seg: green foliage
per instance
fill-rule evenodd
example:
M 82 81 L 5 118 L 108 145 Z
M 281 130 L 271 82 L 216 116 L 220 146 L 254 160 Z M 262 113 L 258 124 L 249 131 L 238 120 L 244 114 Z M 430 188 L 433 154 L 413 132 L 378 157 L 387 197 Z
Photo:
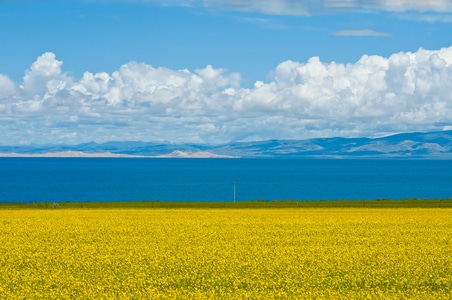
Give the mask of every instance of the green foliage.
M 386 199 L 366 200 L 340 200 L 328 201 L 324 200 L 318 201 L 272 200 L 274 201 L 267 200 L 228 202 L 174 202 L 152 201 L 135 201 L 113 202 L 64 202 L 58 203 L 54 202 L 50 203 L 46 202 L 22 203 L 0 203 L 0 209 L 49 209 L 57 207 L 60 209 L 82 209 L 86 208 L 113 209 L 133 209 L 137 208 L 156 209 L 164 208 L 167 209 L 175 209 L 186 208 L 203 209 L 210 208 L 214 209 L 229 208 L 288 208 L 381 208 L 452 208 L 452 199 L 421 199 L 411 198 L 413 199 L 390 200 Z

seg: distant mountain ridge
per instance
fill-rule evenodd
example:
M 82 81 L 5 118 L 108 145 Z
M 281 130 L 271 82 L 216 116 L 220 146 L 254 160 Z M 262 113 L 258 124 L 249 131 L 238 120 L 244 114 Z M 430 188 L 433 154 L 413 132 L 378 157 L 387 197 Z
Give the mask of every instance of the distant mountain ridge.
M 404 133 L 378 138 L 343 138 L 339 137 L 327 138 L 319 138 L 303 140 L 272 140 L 252 142 L 234 142 L 221 145 L 177 144 L 146 142 L 114 142 L 98 143 L 92 142 L 75 145 L 37 145 L 15 146 L 0 146 L 0 156 L 51 156 L 60 153 L 78 153 L 90 157 L 100 156 L 117 157 L 185 157 L 198 158 L 207 157 L 212 158 L 219 157 L 268 158 L 413 158 L 424 159 L 429 158 L 452 159 L 452 130 L 447 131 Z

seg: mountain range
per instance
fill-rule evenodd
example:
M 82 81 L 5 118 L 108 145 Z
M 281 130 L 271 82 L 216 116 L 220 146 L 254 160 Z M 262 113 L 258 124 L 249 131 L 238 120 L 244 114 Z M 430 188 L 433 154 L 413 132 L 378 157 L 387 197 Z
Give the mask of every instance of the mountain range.
M 36 145 L 0 146 L 0 156 L 41 156 L 112 157 L 154 157 L 215 158 L 219 157 L 244 158 L 383 158 L 452 159 L 452 130 L 447 131 L 404 133 L 377 138 L 344 138 L 340 137 L 326 138 L 318 138 L 302 140 L 272 140 L 252 142 L 234 142 L 221 145 L 181 144 L 142 142 L 135 141 L 129 142 L 114 142 L 98 143 L 92 142 L 75 145 Z

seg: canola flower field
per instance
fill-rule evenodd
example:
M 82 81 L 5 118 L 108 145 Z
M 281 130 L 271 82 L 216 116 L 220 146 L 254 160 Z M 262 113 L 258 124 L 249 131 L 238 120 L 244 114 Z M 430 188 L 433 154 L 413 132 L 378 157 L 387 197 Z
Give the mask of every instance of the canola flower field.
M 0 210 L 0 299 L 367 299 L 452 299 L 452 208 L 347 208 L 221 209 L 74 209 Z

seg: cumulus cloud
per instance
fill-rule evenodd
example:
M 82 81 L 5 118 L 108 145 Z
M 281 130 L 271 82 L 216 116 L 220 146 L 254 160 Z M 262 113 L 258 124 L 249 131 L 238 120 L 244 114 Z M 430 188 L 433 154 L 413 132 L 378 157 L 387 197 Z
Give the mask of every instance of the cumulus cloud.
M 130 61 L 111 74 L 103 72 L 95 73 L 86 72 L 81 79 L 74 79 L 62 70 L 63 63 L 52 53 L 42 54 L 26 71 L 22 83 L 15 83 L 5 75 L 0 74 L 0 129 L 3 134 L 2 144 L 37 143 L 76 143 L 90 141 L 131 140 L 211 143 L 272 139 L 298 139 L 333 136 L 370 136 L 407 131 L 428 130 L 440 130 L 452 125 L 452 47 L 438 50 L 420 49 L 416 52 L 400 52 L 387 57 L 363 55 L 357 63 L 349 64 L 322 61 L 315 56 L 305 62 L 285 61 L 276 66 L 268 82 L 258 81 L 251 88 L 241 87 L 239 74 L 210 66 L 196 70 L 174 70 Z
M 15 83 L 7 76 L 2 74 L 0 74 L 0 88 L 1 86 L 0 93 L 0 99 L 4 99 L 5 101 L 7 96 L 8 97 L 15 95 L 17 91 L 17 87 Z
M 61 70 L 62 62 L 57 60 L 54 53 L 47 52 L 37 58 L 37 60 L 31 65 L 30 69 L 26 71 L 23 79 L 23 83 L 22 88 L 29 93 L 32 93 L 38 95 L 42 95 L 46 90 L 48 85 L 53 86 L 57 85 L 56 81 L 60 81 L 63 85 L 65 81 L 61 74 Z

